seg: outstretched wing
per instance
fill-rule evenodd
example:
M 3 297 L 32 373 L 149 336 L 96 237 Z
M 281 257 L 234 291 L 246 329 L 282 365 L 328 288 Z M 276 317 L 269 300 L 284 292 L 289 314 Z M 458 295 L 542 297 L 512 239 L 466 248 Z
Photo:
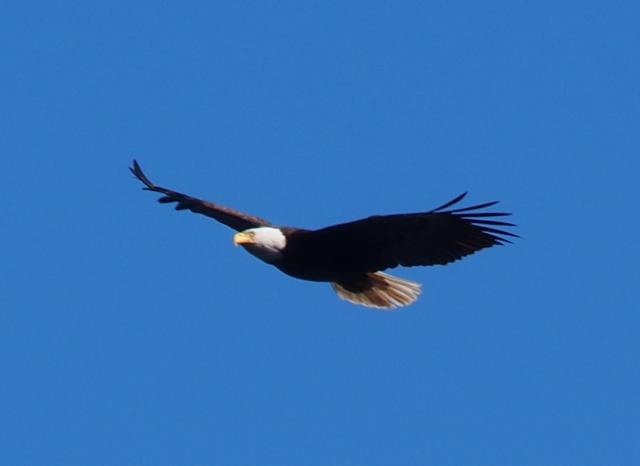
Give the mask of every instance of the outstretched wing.
M 328 247 L 338 248 L 344 261 L 352 265 L 362 265 L 366 271 L 372 272 L 399 266 L 444 265 L 488 247 L 509 243 L 508 237 L 517 237 L 517 235 L 499 228 L 516 225 L 493 219 L 511 214 L 500 212 L 478 212 L 479 210 L 495 205 L 497 201 L 462 208 L 446 210 L 451 206 L 459 202 L 467 193 L 463 194 L 441 206 L 428 212 L 420 213 L 375 216 L 352 222 L 332 226 L 310 232 L 306 235 L 310 245 L 322 250 Z
M 270 226 L 270 223 L 260 218 L 236 211 L 236 210 L 207 201 L 196 198 L 158 186 L 153 183 L 146 177 L 137 161 L 133 160 L 133 165 L 130 169 L 134 176 L 147 186 L 143 189 L 163 194 L 164 196 L 157 200 L 161 203 L 177 203 L 175 210 L 189 210 L 195 213 L 202 214 L 214 219 L 238 231 L 264 226 Z

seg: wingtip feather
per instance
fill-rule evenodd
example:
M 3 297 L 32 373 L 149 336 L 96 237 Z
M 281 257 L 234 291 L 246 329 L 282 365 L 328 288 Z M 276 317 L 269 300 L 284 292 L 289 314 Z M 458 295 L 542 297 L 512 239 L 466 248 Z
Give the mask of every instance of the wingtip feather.
M 136 159 L 133 159 L 133 166 L 128 168 L 134 176 L 146 186 L 141 189 L 145 190 L 154 191 L 157 190 L 155 184 L 150 181 L 144 173 L 140 165 Z
M 437 212 L 445 209 L 461 201 L 468 193 L 467 191 L 464 192 L 453 199 L 435 209 L 432 210 L 432 212 Z

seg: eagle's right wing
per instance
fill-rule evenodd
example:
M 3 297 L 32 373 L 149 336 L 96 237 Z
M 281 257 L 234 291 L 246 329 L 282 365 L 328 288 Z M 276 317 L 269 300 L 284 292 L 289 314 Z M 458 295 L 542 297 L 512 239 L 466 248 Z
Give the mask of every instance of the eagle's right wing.
M 242 231 L 246 229 L 272 225 L 264 219 L 237 211 L 228 207 L 222 206 L 209 201 L 196 198 L 158 186 L 153 183 L 146 177 L 137 161 L 133 160 L 133 165 L 130 169 L 134 176 L 147 186 L 143 189 L 163 194 L 164 196 L 157 200 L 161 203 L 177 203 L 175 210 L 187 210 L 210 217 L 238 231 Z
M 374 216 L 352 222 L 335 225 L 306 233 L 304 237 L 308 248 L 323 251 L 330 245 L 332 249 L 339 249 L 338 253 L 342 261 L 362 267 L 366 272 L 374 272 L 398 266 L 417 266 L 444 265 L 488 247 L 509 243 L 509 238 L 519 236 L 502 228 L 516 226 L 511 223 L 494 219 L 511 214 L 502 212 L 488 212 L 481 210 L 497 204 L 493 202 L 447 210 L 447 208 L 459 202 L 466 193 L 429 212 L 406 214 L 384 215 Z

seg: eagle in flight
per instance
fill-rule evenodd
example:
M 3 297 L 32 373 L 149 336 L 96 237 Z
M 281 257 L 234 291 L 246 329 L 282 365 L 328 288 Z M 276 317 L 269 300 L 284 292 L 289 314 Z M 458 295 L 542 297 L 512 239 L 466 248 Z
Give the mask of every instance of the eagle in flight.
M 263 219 L 211 202 L 155 185 L 144 174 L 136 160 L 130 169 L 134 176 L 145 185 L 144 189 L 162 194 L 158 201 L 162 203 L 176 203 L 175 210 L 187 210 L 210 217 L 236 230 L 233 241 L 261 260 L 274 266 L 286 274 L 299 279 L 320 282 L 329 282 L 339 297 L 352 303 L 380 309 L 392 309 L 413 303 L 420 293 L 421 284 L 384 273 L 384 270 L 400 266 L 418 266 L 445 265 L 488 247 L 510 243 L 508 238 L 519 236 L 502 228 L 516 225 L 495 218 L 511 215 L 503 212 L 488 212 L 481 210 L 496 205 L 497 201 L 461 208 L 450 208 L 465 198 L 466 192 L 438 207 L 426 212 L 371 216 L 363 219 L 312 230 L 274 225 Z

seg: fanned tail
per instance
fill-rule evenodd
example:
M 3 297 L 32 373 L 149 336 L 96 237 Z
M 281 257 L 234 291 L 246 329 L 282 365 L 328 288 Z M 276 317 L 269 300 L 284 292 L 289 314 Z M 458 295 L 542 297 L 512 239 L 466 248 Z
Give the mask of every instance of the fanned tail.
M 368 307 L 389 310 L 408 305 L 414 302 L 418 297 L 421 291 L 421 284 L 396 277 L 380 272 L 366 274 L 358 279 L 347 282 L 331 282 L 331 285 L 340 298 L 352 303 Z

